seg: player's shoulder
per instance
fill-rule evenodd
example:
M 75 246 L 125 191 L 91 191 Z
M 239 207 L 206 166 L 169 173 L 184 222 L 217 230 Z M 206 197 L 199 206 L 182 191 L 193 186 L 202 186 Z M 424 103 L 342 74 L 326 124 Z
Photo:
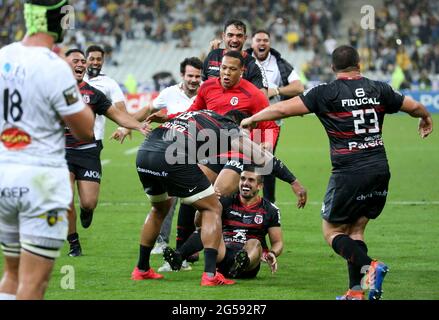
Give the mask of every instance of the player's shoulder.
M 207 87 L 218 86 L 218 78 L 213 77 L 211 78 L 210 78 L 202 83 L 200 87 L 200 91 L 202 88 L 203 90 L 207 88 Z
M 318 92 L 316 91 L 320 91 L 331 90 L 335 86 L 335 82 L 328 83 L 324 82 L 311 87 L 304 91 L 302 95 L 306 97 L 308 94 Z
M 210 51 L 207 57 L 207 59 L 212 60 L 221 60 L 223 55 L 224 55 L 225 51 L 225 49 L 214 49 Z
M 271 212 L 276 213 L 280 212 L 280 209 L 275 204 L 264 198 L 262 198 L 262 203 L 263 207 L 268 211 L 266 212 Z

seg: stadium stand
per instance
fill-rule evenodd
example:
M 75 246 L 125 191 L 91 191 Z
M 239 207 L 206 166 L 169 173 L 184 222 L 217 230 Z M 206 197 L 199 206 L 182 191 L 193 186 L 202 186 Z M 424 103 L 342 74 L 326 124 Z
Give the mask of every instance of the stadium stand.
M 90 43 L 102 44 L 107 52 L 106 71 L 122 84 L 129 74 L 139 82 L 141 91 L 154 89 L 152 78 L 157 72 L 169 71 L 178 79 L 178 65 L 183 57 L 196 56 L 203 58 L 207 51 L 210 40 L 219 35 L 225 18 L 236 17 L 244 20 L 249 27 L 248 34 L 257 29 L 264 28 L 271 30 L 274 45 L 309 81 L 308 86 L 331 79 L 332 75 L 328 61 L 330 52 L 337 44 L 348 43 L 359 49 L 364 62 L 363 69 L 367 76 L 379 78 L 390 82 L 395 73 L 399 73 L 401 89 L 439 89 L 439 2 L 432 0 L 373 0 L 368 2 L 375 10 L 375 30 L 364 30 L 360 27 L 361 13 L 357 1 L 325 0 L 302 1 L 298 0 L 133 0 L 126 1 L 116 0 L 107 1 L 99 0 L 72 0 L 76 15 L 75 28 L 65 43 L 65 48 L 78 47 L 83 49 Z M 21 38 L 23 34 L 23 18 L 20 12 L 21 0 L 0 0 L 0 18 L 3 23 L 0 27 L 0 46 Z

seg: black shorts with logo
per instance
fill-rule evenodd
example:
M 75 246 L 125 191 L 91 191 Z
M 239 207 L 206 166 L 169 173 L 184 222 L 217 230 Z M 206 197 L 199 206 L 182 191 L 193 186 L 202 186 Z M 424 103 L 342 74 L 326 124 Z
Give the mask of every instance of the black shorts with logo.
M 68 167 L 70 172 L 74 174 L 76 180 L 89 181 L 100 183 L 102 175 L 102 169 L 100 157 L 101 152 L 103 148 L 101 141 L 98 141 L 97 147 L 86 149 L 81 150 L 75 149 L 66 149 L 66 158 Z
M 218 264 L 217 265 L 218 271 L 223 274 L 226 278 L 230 278 L 231 277 L 229 272 L 233 265 L 235 256 L 237 252 L 238 252 L 244 247 L 226 245 L 226 251 L 224 259 Z M 260 262 L 254 269 L 247 271 L 242 272 L 241 274 L 236 277 L 236 278 L 243 279 L 252 279 L 256 277 L 260 269 Z
M 167 164 L 164 153 L 139 150 L 136 161 L 137 171 L 141 182 L 147 195 L 156 196 L 166 193 L 170 196 L 185 198 L 195 195 L 207 189 L 211 186 L 210 182 L 201 170 L 197 164 Z
M 373 220 L 379 216 L 385 205 L 388 192 L 388 188 L 390 177 L 390 172 L 377 174 L 371 174 L 335 173 L 331 175 L 321 212 L 322 218 L 331 223 L 340 224 L 344 224 L 353 223 L 363 216 Z
M 219 174 L 221 170 L 226 169 L 230 169 L 234 171 L 240 175 L 242 172 L 244 168 L 244 164 L 242 159 L 236 158 L 231 159 L 221 158 L 218 157 L 213 160 L 211 164 L 208 160 L 202 161 L 201 164 L 207 167 L 211 170 L 217 174 Z

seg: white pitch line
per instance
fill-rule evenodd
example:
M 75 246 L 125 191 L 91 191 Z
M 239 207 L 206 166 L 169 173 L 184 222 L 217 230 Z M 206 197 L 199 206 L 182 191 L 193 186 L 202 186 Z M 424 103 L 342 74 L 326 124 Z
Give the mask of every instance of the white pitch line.
M 104 166 L 109 164 L 110 162 L 111 164 L 111 160 L 107 159 L 105 159 L 101 161 L 101 165 Z
M 439 205 L 439 201 L 389 201 L 385 204 L 389 205 L 412 206 L 438 205 Z M 118 202 L 104 201 L 99 203 L 100 206 L 134 206 L 148 204 L 149 202 L 146 198 L 144 202 L 135 201 L 131 202 Z M 292 202 L 279 202 L 275 204 L 282 205 L 296 205 L 296 203 Z M 322 202 L 312 201 L 311 201 L 306 204 L 311 205 L 321 206 Z
M 124 152 L 125 155 L 129 155 L 134 154 L 138 152 L 139 147 L 134 147 L 136 148 L 129 149 L 125 151 Z

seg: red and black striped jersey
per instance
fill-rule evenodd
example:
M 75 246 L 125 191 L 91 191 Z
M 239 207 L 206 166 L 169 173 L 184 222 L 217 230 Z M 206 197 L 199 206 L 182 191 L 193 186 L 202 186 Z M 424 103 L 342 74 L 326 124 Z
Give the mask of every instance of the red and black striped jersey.
M 255 204 L 251 206 L 246 206 L 241 202 L 240 195 L 238 194 L 227 198 L 221 198 L 221 203 L 223 207 L 222 217 L 223 233 L 223 237 L 226 245 L 241 247 L 250 239 L 256 239 L 260 241 L 264 249 L 268 248 L 265 238 L 270 228 L 275 227 L 280 227 L 280 212 L 278 208 L 267 200 L 262 198 Z
M 218 114 L 209 110 L 200 110 L 198 111 L 190 111 L 184 112 L 153 130 L 141 146 L 140 150 L 165 153 L 169 156 L 169 160 L 176 161 L 177 163 L 192 164 L 198 163 L 203 160 L 217 154 L 221 150 L 225 152 L 229 151 L 231 148 L 230 140 L 242 134 L 237 124 L 229 118 Z
M 357 78 L 340 78 L 328 84 L 322 84 L 311 89 L 300 96 L 306 107 L 317 116 L 323 125 L 329 138 L 333 172 L 347 172 L 368 169 L 368 172 L 381 172 L 389 169 L 382 136 L 382 130 L 385 114 L 399 112 L 404 99 L 403 95 L 393 90 L 388 84 L 363 77 Z
M 83 102 L 89 106 L 95 114 L 101 115 L 105 115 L 105 114 L 111 106 L 112 104 L 102 92 L 83 81 L 79 84 L 79 88 L 83 99 Z M 80 141 L 73 137 L 68 127 L 65 127 L 66 148 L 71 149 L 77 149 L 84 148 L 89 145 L 94 146 L 96 141 L 95 139 L 91 141 Z

